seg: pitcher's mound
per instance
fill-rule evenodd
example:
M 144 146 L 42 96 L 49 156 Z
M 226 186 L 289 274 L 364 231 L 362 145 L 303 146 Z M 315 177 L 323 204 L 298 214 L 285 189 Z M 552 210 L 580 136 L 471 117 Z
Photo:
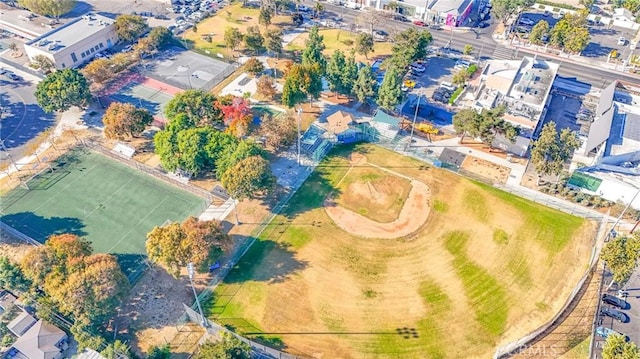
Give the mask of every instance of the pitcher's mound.
M 426 221 L 429 215 L 431 196 L 430 188 L 422 182 L 413 179 L 411 182 L 412 187 L 397 219 L 391 222 L 383 223 L 377 222 L 355 212 L 338 205 L 330 199 L 325 202 L 325 210 L 329 217 L 340 227 L 344 230 L 359 237 L 389 239 L 403 237 L 411 234 L 417 231 Z

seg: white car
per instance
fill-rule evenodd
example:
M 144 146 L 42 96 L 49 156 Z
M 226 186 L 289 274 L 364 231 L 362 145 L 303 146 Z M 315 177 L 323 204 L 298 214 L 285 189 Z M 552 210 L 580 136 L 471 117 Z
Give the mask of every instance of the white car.
M 528 18 L 521 18 L 519 22 L 520 23 L 522 24 L 531 26 L 534 25 L 534 21 Z
M 626 43 L 626 39 L 624 37 L 620 37 L 618 40 L 617 44 L 620 45 L 625 45 Z
M 424 72 L 426 69 L 423 64 L 415 63 L 410 65 L 411 70 L 412 70 L 419 73 Z

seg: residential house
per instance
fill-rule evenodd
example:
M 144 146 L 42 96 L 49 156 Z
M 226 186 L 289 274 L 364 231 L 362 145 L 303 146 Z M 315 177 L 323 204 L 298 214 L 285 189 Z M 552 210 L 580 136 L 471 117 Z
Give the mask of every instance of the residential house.
M 12 347 L 15 354 L 14 358 L 25 359 L 61 359 L 63 356 L 63 352 L 68 346 L 68 337 L 65 332 L 57 327 L 42 320 L 39 320 L 32 326 L 21 336 L 15 342 Z

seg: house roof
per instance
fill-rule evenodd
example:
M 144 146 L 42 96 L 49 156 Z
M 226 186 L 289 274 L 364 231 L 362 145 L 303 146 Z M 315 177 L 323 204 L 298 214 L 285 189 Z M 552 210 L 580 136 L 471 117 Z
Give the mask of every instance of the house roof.
M 353 117 L 348 113 L 342 111 L 338 111 L 327 117 L 328 127 L 327 125 L 328 130 L 335 134 L 339 134 L 344 132 L 348 130 L 350 125 L 353 121 Z
M 17 336 L 23 335 L 27 330 L 33 326 L 36 322 L 35 318 L 30 315 L 30 314 L 23 310 L 20 314 L 11 321 L 7 326 L 8 329 Z
M 640 141 L 640 115 L 632 113 L 627 113 L 624 123 L 623 137 L 636 141 Z
M 78 359 L 105 359 L 102 355 L 95 351 L 90 349 L 86 348 L 83 352 L 76 355 L 75 358 Z
M 31 327 L 26 333 L 17 339 L 13 346 L 16 349 L 29 359 L 54 359 L 62 350 L 55 345 L 67 337 L 63 331 L 57 327 L 42 320 L 39 320 L 36 324 Z
M 4 291 L 0 296 L 0 307 L 5 310 L 14 305 L 16 304 L 14 304 L 17 299 L 17 297 L 12 294 L 8 292 Z

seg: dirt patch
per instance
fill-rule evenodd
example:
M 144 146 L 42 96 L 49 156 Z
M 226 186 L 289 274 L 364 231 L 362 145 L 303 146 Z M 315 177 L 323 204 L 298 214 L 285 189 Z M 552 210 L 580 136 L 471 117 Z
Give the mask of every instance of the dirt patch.
M 412 187 L 400 212 L 397 219 L 391 222 L 383 223 L 377 222 L 362 215 L 340 206 L 330 199 L 325 204 L 325 210 L 329 217 L 340 227 L 347 232 L 360 237 L 388 239 L 403 237 L 413 233 L 420 229 L 427 219 L 429 215 L 431 194 L 429 187 L 424 183 L 413 179 L 411 182 Z
M 473 156 L 467 155 L 461 166 L 462 169 L 485 178 L 489 178 L 495 182 L 502 183 L 506 183 L 509 176 L 510 170 L 509 168 L 504 166 L 498 165 L 488 161 Z

